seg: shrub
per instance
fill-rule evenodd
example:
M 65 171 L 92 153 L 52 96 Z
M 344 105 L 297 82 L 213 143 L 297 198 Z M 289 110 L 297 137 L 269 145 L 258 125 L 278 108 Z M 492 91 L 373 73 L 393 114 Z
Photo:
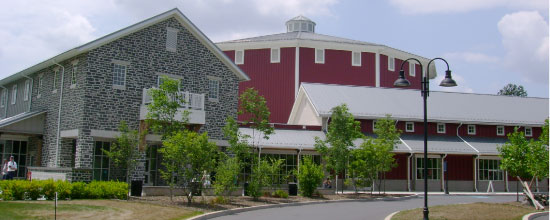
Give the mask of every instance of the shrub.
M 279 190 L 274 191 L 272 195 L 273 197 L 278 198 L 288 198 L 289 195 L 288 194 L 286 191 L 282 190 L 279 189 Z
M 8 200 L 12 200 L 13 198 L 12 186 L 10 185 L 13 185 L 13 181 L 0 181 L 0 189 L 1 193 L 0 198 L 5 201 Z
M 210 205 L 221 204 L 225 204 L 229 203 L 229 200 L 222 196 L 218 196 L 216 197 L 210 201 Z
M 11 186 L 12 195 L 14 200 L 22 200 L 26 199 L 25 193 L 27 189 L 30 182 L 23 180 L 14 180 L 12 185 Z
M 324 175 L 323 171 L 321 166 L 317 165 L 312 161 L 311 157 L 304 157 L 303 161 L 300 165 L 300 171 L 298 174 L 299 185 L 299 189 L 302 194 L 307 197 L 311 197 L 316 189 L 322 182 Z
M 72 184 L 71 199 L 82 199 L 89 198 L 89 195 L 87 194 L 86 187 L 87 186 L 86 183 L 82 182 L 73 182 Z
M 40 195 L 42 194 L 43 182 L 41 181 L 32 181 L 28 183 L 27 186 L 26 190 L 28 198 L 32 200 L 37 200 Z
M 73 185 L 69 182 L 60 180 L 56 180 L 58 181 L 55 181 L 56 190 L 58 194 L 58 200 L 63 200 L 71 198 L 72 186 Z
M 51 179 L 47 180 L 42 180 L 42 192 L 47 200 L 53 200 L 55 199 L 55 195 L 56 187 L 55 182 Z

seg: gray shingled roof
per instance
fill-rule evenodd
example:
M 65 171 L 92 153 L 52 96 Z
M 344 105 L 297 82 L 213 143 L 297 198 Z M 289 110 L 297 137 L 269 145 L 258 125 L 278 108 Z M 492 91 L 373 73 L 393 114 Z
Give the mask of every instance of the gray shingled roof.
M 526 125 L 539 126 L 543 124 L 545 119 L 549 117 L 549 102 L 547 98 L 531 98 L 490 95 L 446 92 L 436 92 L 432 91 L 428 99 L 428 121 L 463 123 L 515 125 Z M 352 86 L 302 83 L 302 87 L 309 98 L 318 114 L 322 117 L 329 117 L 333 107 L 344 103 L 348 105 L 350 112 L 357 118 L 379 118 L 389 114 L 394 118 L 401 120 L 422 121 L 423 117 L 422 98 L 419 90 Z

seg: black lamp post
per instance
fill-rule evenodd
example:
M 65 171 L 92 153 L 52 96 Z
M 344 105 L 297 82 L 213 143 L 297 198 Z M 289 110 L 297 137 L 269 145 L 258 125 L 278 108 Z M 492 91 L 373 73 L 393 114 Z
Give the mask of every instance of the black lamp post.
M 424 158 L 423 162 L 424 170 L 423 174 L 424 176 L 424 199 L 423 220 L 429 220 L 428 200 L 427 187 L 428 189 L 427 168 L 428 150 L 427 146 L 428 140 L 427 107 L 427 98 L 429 94 L 429 67 L 432 62 L 436 60 L 441 60 L 445 62 L 447 66 L 446 74 L 445 77 L 440 84 L 440 86 L 445 87 L 452 87 L 457 86 L 456 82 L 452 79 L 450 70 L 447 61 L 442 58 L 434 58 L 428 62 L 426 74 L 421 77 L 421 95 L 423 96 L 424 120 Z M 410 86 L 410 82 L 405 78 L 405 73 L 403 69 L 404 64 L 410 60 L 414 60 L 419 63 L 422 74 L 423 72 L 423 68 L 422 64 L 418 59 L 414 58 L 410 58 L 403 61 L 400 70 L 399 77 L 394 83 L 394 87 L 406 87 Z

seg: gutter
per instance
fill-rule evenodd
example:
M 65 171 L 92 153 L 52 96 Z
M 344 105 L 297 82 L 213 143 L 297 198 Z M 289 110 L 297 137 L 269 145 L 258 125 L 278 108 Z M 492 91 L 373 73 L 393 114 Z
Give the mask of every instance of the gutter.
M 58 110 L 57 127 L 56 149 L 56 157 L 55 166 L 58 167 L 59 167 L 59 162 L 60 138 L 60 124 L 61 120 L 62 102 L 63 94 L 64 80 L 64 76 L 65 68 L 54 60 L 52 60 L 53 63 L 58 66 L 62 68 L 61 77 L 60 90 L 60 94 Z

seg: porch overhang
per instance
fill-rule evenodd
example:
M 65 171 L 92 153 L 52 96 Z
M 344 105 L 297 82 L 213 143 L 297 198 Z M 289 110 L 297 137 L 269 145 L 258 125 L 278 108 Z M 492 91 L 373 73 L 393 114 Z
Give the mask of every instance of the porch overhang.
M 31 112 L 26 112 L 22 113 L 0 120 L 0 133 L 26 134 L 33 135 L 42 135 L 44 132 L 44 127 L 45 115 L 46 111 L 35 111 Z

